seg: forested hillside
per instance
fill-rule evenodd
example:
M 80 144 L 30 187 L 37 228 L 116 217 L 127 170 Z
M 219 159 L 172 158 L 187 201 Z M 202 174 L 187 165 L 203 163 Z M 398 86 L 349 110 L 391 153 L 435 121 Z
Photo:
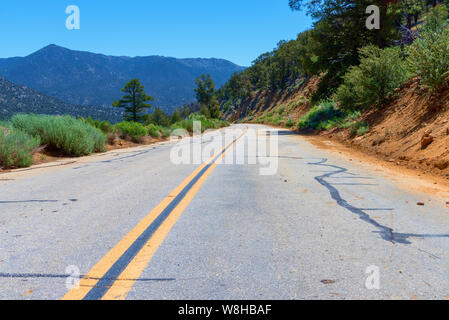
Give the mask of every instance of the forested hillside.
M 415 40 L 425 37 L 430 33 L 442 33 L 444 28 L 443 23 L 447 16 L 446 9 L 438 5 L 429 18 L 430 22 L 426 27 L 422 23 L 429 10 L 437 4 L 437 0 L 404 0 L 397 3 L 389 3 L 381 1 L 374 2 L 380 8 L 380 29 L 369 30 L 365 24 L 367 17 L 366 8 L 374 3 L 372 1 L 364 0 L 346 1 L 290 0 L 290 5 L 293 10 L 306 10 L 315 20 L 313 28 L 299 34 L 296 40 L 280 41 L 273 51 L 260 55 L 253 63 L 251 67 L 242 72 L 236 74 L 220 89 L 220 100 L 225 111 L 229 105 L 237 105 L 242 101 L 253 96 L 258 91 L 294 90 L 314 76 L 320 76 L 321 80 L 317 90 L 310 99 L 313 104 L 332 96 L 346 79 L 346 84 L 357 75 L 353 68 L 358 66 L 363 58 L 379 56 L 386 59 L 396 59 L 403 60 L 412 54 L 410 46 Z M 405 70 L 395 70 L 404 78 L 409 78 Z M 400 66 L 395 62 L 391 67 L 393 71 Z
M 449 166 L 448 137 L 449 131 L 447 127 L 449 82 L 449 39 L 448 8 L 442 1 L 409 0 L 374 3 L 380 8 L 380 29 L 369 30 L 365 23 L 368 16 L 366 9 L 373 2 L 364 0 L 346 1 L 290 0 L 291 10 L 306 10 L 315 20 L 313 28 L 299 34 L 296 40 L 278 42 L 276 49 L 257 58 L 250 68 L 233 76 L 219 92 L 219 100 L 226 118 L 233 120 L 281 125 L 301 131 L 315 132 L 361 148 L 395 163 L 437 171 L 447 176 L 446 170 Z

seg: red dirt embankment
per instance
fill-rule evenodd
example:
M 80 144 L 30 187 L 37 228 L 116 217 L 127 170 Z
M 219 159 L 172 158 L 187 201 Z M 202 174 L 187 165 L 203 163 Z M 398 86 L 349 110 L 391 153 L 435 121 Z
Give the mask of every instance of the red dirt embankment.
M 324 139 L 337 141 L 353 150 L 372 156 L 377 159 L 386 161 L 394 165 L 408 168 L 420 172 L 449 179 L 449 88 L 440 92 L 431 94 L 428 90 L 421 89 L 417 79 L 413 79 L 396 90 L 394 97 L 388 104 L 378 109 L 372 109 L 364 113 L 357 121 L 366 121 L 369 125 L 369 132 L 359 137 L 351 135 L 350 129 L 339 129 L 335 128 L 329 131 L 314 132 L 315 140 Z M 244 101 L 240 106 L 232 108 L 227 112 L 228 120 L 258 123 L 275 124 L 265 119 L 268 115 L 273 114 L 273 118 L 280 114 L 280 110 L 285 109 L 282 122 L 277 124 L 284 125 L 287 118 L 291 119 L 296 124 L 301 117 L 310 110 L 311 106 L 309 102 L 310 97 L 315 91 L 319 82 L 319 78 L 312 78 L 309 82 L 290 92 L 281 91 L 271 92 L 256 92 L 251 98 Z
M 335 129 L 325 132 L 321 132 L 322 136 L 337 140 L 347 145 L 401 166 L 419 170 L 429 174 L 442 176 L 449 179 L 449 89 L 433 94 L 426 90 L 420 89 L 418 80 L 414 79 L 396 90 L 396 97 L 388 104 L 382 108 L 365 112 L 359 120 L 368 122 L 370 129 L 366 134 L 360 137 L 352 137 L 349 129 Z

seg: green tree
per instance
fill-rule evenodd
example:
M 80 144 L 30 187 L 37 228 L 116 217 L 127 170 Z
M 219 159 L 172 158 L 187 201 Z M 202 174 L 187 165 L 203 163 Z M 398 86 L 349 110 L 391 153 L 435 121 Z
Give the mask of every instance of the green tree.
M 153 123 L 154 124 L 161 126 L 168 126 L 170 123 L 170 117 L 162 110 L 158 107 L 156 107 L 152 114 L 147 116 L 147 124 Z
M 209 105 L 212 99 L 212 98 L 215 94 L 215 85 L 212 78 L 209 74 L 205 75 L 203 74 L 195 80 L 195 82 L 197 86 L 198 87 L 194 89 L 195 91 L 197 100 L 199 104 L 203 104 L 207 106 Z
M 400 8 L 406 22 L 406 27 L 409 29 L 413 28 L 412 27 L 412 20 L 416 24 L 418 21 L 420 14 L 425 10 L 426 6 L 426 4 L 424 0 L 402 0 L 399 2 Z
M 203 104 L 201 107 L 200 112 L 200 114 L 204 115 L 205 117 L 210 118 L 211 114 L 210 116 L 210 112 L 207 106 Z
M 416 40 L 411 46 L 407 48 L 408 55 L 407 62 L 408 69 L 412 74 L 420 77 L 422 83 L 426 87 L 434 91 L 440 90 L 448 86 L 449 82 L 449 28 L 447 27 L 438 32 L 434 32 L 430 29 L 421 33 L 420 38 Z
M 155 99 L 152 97 L 147 95 L 144 91 L 144 86 L 141 85 L 138 79 L 131 79 L 125 86 L 121 91 L 126 93 L 121 99 L 114 102 L 113 105 L 115 107 L 125 108 L 125 111 L 123 119 L 126 121 L 143 122 L 145 118 L 142 114 L 145 109 L 151 108 L 151 105 L 146 103 L 148 101 L 152 101 Z
M 409 77 L 402 52 L 400 47 L 394 47 L 382 49 L 372 45 L 360 49 L 360 65 L 350 67 L 348 72 L 343 76 L 344 82 L 338 89 L 336 93 L 336 98 L 342 109 L 351 110 L 362 110 L 367 108 L 380 106 L 385 103 L 389 95 Z
M 180 113 L 178 109 L 175 109 L 172 115 L 171 119 L 171 123 L 173 124 L 178 122 L 182 120 Z
M 448 25 L 448 8 L 443 4 L 441 5 L 437 5 L 431 9 L 425 19 L 425 25 L 423 29 L 424 32 L 428 32 L 437 34 L 442 32 Z
M 399 37 L 399 33 L 394 24 L 397 20 L 398 11 L 390 10 L 386 1 L 358 0 L 342 1 L 338 0 L 290 0 L 289 5 L 294 10 L 304 10 L 315 19 L 315 24 L 309 35 L 309 56 L 313 57 L 312 69 L 316 74 L 325 73 L 321 81 L 317 92 L 312 98 L 312 102 L 316 102 L 330 95 L 334 89 L 338 87 L 347 69 L 351 66 L 359 64 L 358 49 L 371 44 L 383 48 L 393 44 Z M 380 10 L 380 18 L 381 24 L 379 30 L 368 30 L 365 23 L 368 16 L 365 9 L 374 3 Z
M 220 106 L 216 95 L 215 94 L 212 98 L 212 99 L 209 106 L 210 117 L 216 119 L 220 118 Z
M 192 112 L 191 108 L 188 106 L 186 105 L 182 107 L 181 110 L 180 114 L 182 119 L 186 119 Z
M 196 94 L 197 102 L 202 106 L 200 112 L 206 116 L 214 118 L 219 118 L 220 114 L 219 105 L 216 91 L 215 90 L 215 85 L 211 76 L 207 74 L 197 78 L 195 82 L 196 82 L 197 88 L 194 89 Z

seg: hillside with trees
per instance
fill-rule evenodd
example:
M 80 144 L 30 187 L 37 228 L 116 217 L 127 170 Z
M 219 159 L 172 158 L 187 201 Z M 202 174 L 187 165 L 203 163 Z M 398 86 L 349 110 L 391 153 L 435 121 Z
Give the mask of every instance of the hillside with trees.
M 368 29 L 365 23 L 369 15 L 365 10 L 373 2 L 361 0 L 347 1 L 292 0 L 288 3 L 293 10 L 304 10 L 315 19 L 313 28 L 299 34 L 296 40 L 279 42 L 273 51 L 262 55 L 254 61 L 251 67 L 233 76 L 218 92 L 219 101 L 226 118 L 234 121 L 251 122 L 280 125 L 301 131 L 311 132 L 333 138 L 396 163 L 449 176 L 445 169 L 449 166 L 448 141 L 449 130 L 446 119 L 449 115 L 448 90 L 449 78 L 449 40 L 448 9 L 445 4 L 438 1 L 407 0 L 395 2 L 377 2 L 380 14 L 380 29 Z

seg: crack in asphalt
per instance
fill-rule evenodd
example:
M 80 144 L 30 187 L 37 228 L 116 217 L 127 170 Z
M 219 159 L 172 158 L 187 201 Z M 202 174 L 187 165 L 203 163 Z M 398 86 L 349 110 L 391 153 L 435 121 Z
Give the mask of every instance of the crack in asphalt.
M 334 165 L 325 163 L 329 160 L 327 158 L 323 158 L 317 162 L 308 162 L 309 165 L 315 165 L 335 169 L 335 171 L 331 171 L 315 177 L 315 180 L 323 186 L 327 188 L 332 198 L 336 201 L 338 205 L 359 216 L 359 218 L 375 227 L 379 231 L 374 231 L 380 234 L 381 238 L 389 242 L 409 245 L 411 242 L 408 238 L 442 238 L 449 237 L 449 234 L 428 234 L 400 233 L 396 232 L 391 228 L 381 224 L 372 218 L 365 211 L 375 209 L 370 209 L 358 208 L 348 203 L 341 195 L 339 191 L 333 184 L 329 183 L 326 179 L 342 173 L 353 175 L 353 173 L 348 172 L 348 169 Z M 383 209 L 387 211 L 392 209 Z
M 74 277 L 69 274 L 53 274 L 33 273 L 0 273 L 0 278 L 63 278 Z M 138 281 L 142 282 L 149 281 L 174 281 L 177 279 L 173 278 L 137 278 L 130 279 L 126 278 L 121 278 L 115 279 L 116 278 L 110 280 L 129 281 Z M 89 279 L 96 280 L 100 280 L 100 278 L 92 277 L 88 277 L 86 278 Z M 79 275 L 80 279 L 86 277 L 85 275 Z

